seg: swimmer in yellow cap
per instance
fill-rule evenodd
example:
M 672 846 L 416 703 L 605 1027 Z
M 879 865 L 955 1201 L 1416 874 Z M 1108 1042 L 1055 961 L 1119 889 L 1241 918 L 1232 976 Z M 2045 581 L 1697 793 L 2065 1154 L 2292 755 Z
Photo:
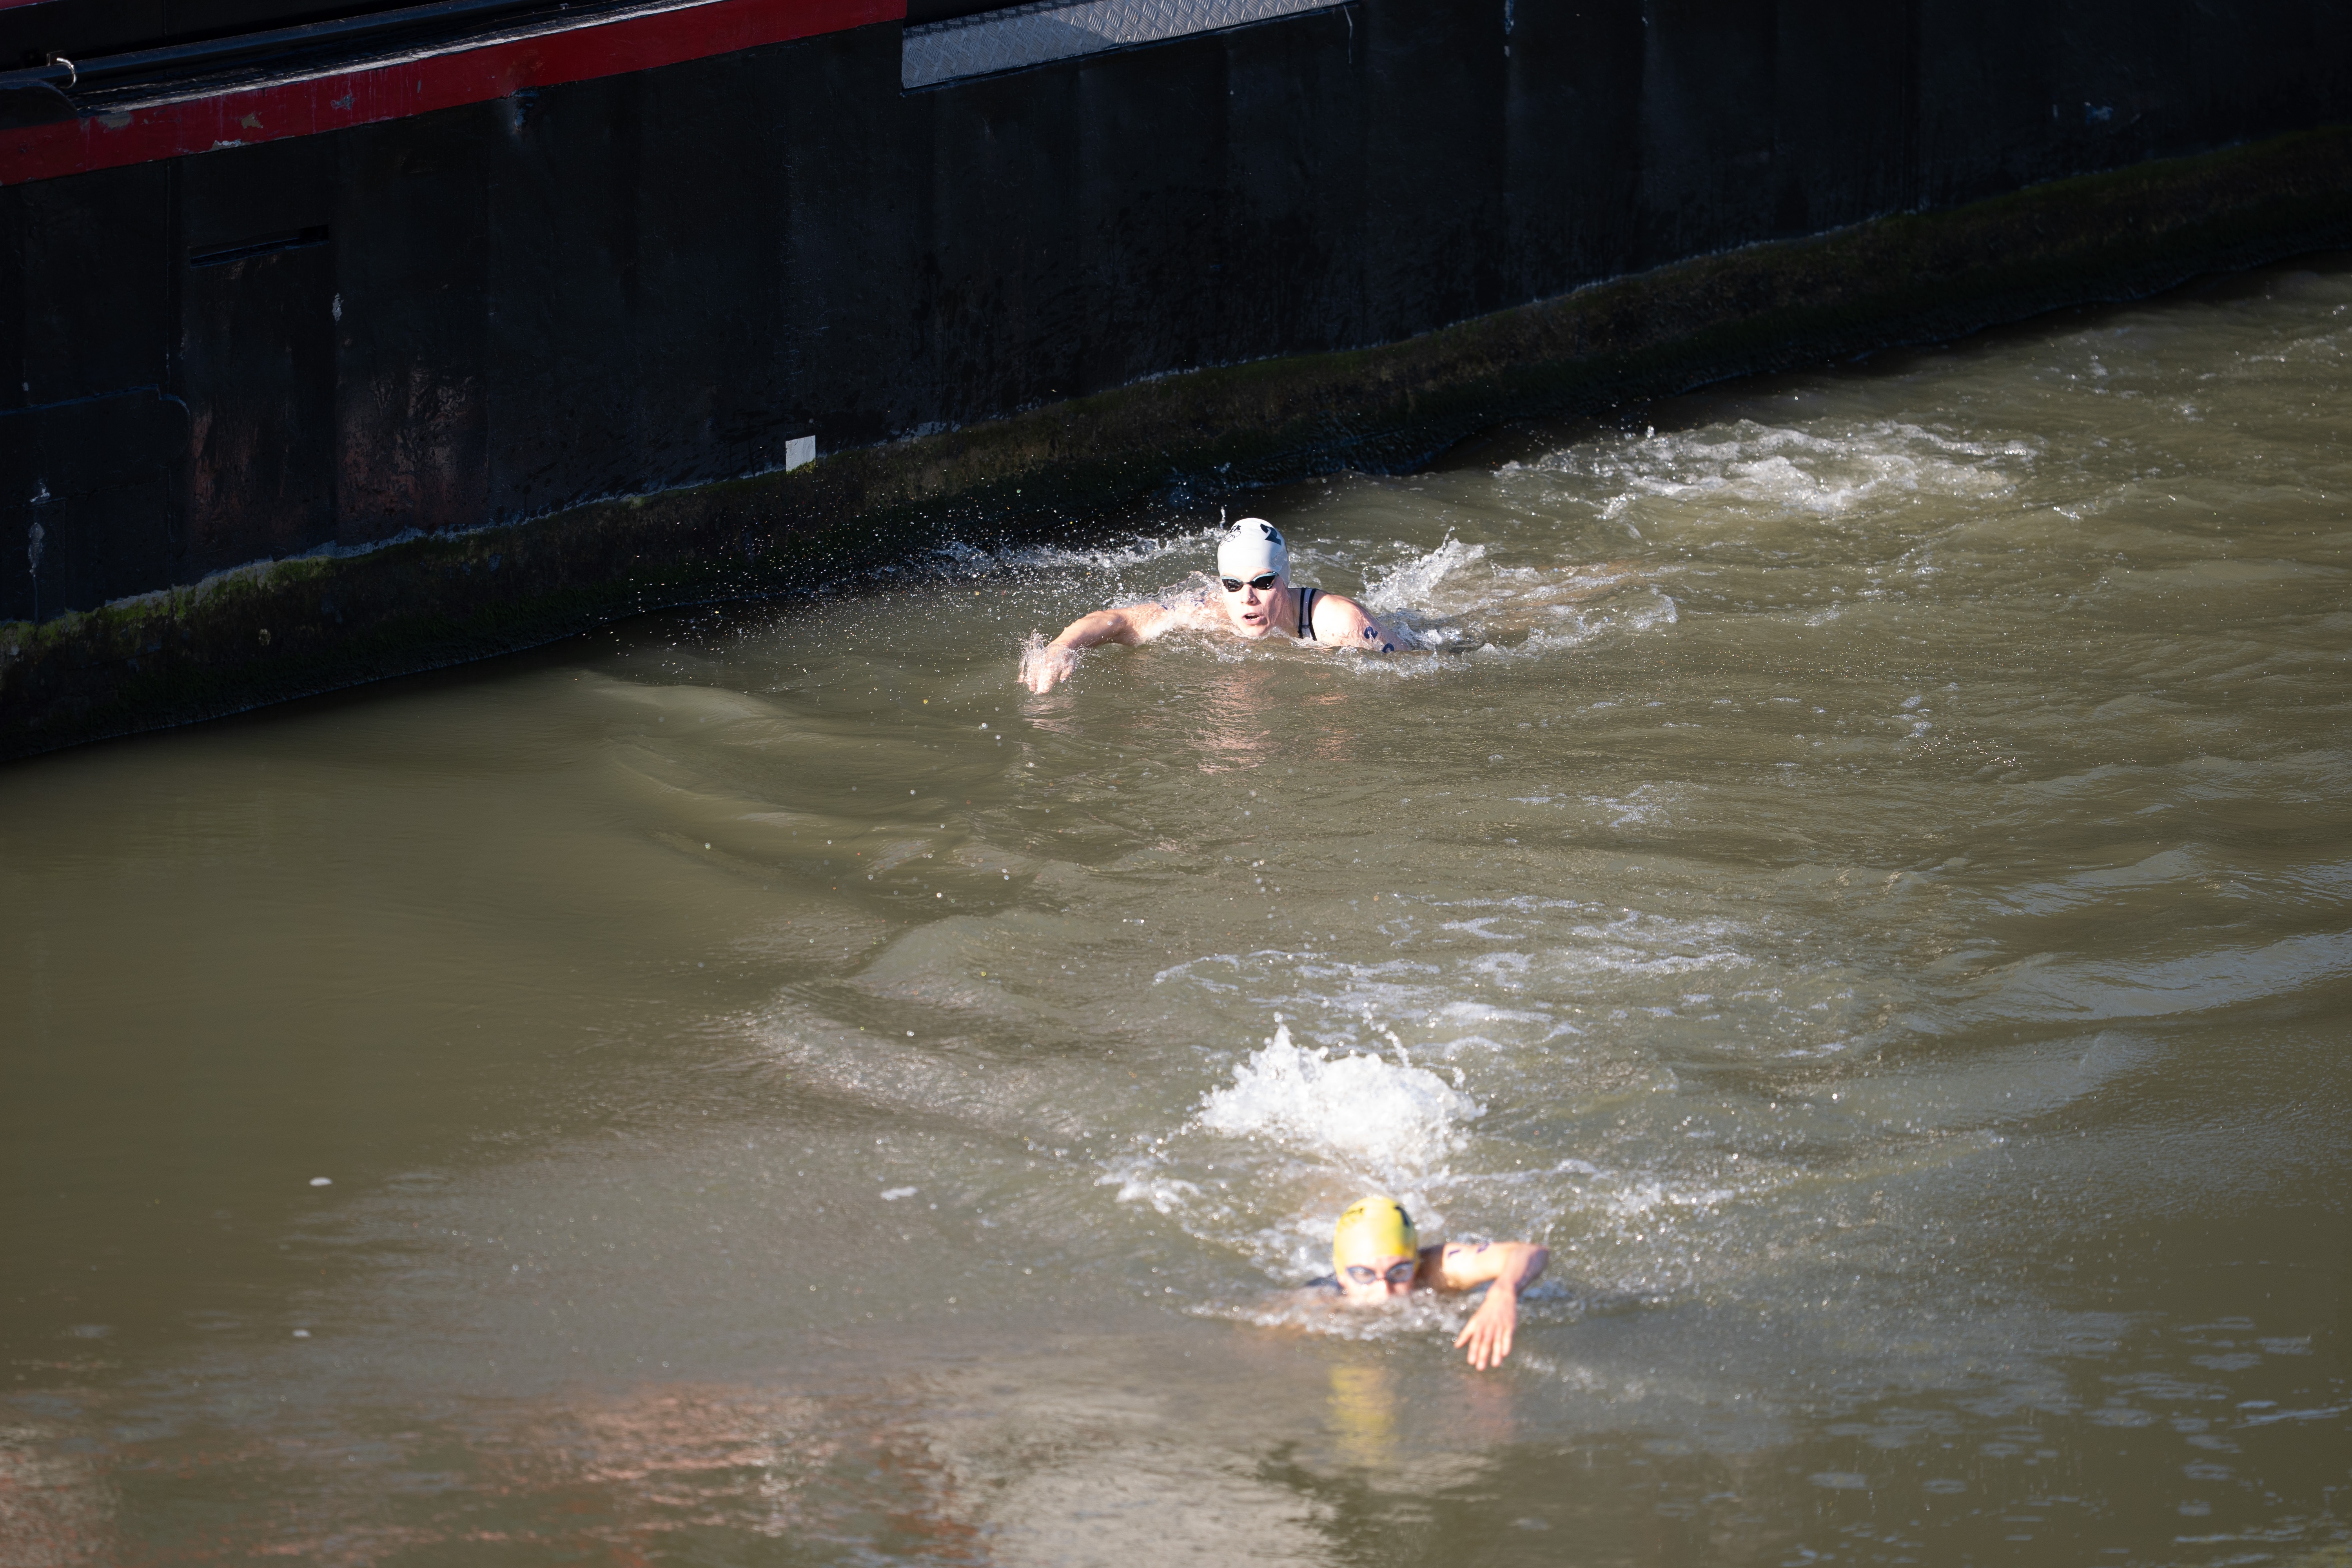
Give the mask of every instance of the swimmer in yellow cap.
M 1421 1247 L 1411 1215 L 1396 1199 L 1370 1195 L 1350 1205 L 1338 1221 L 1333 1244 L 1334 1274 L 1310 1286 L 1336 1292 L 1348 1305 L 1369 1305 L 1406 1295 L 1417 1289 L 1464 1290 L 1487 1284 L 1490 1288 L 1454 1342 L 1457 1348 L 1466 1346 L 1469 1363 L 1481 1371 L 1498 1364 L 1509 1354 L 1517 1324 L 1518 1294 L 1542 1273 L 1549 1257 L 1546 1247 L 1524 1242 L 1455 1242 Z

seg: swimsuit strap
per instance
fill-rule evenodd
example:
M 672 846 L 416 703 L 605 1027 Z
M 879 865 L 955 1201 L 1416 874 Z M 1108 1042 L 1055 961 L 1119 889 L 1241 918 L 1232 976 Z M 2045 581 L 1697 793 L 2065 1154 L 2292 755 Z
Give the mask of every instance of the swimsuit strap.
M 1297 613 L 1298 626 L 1297 636 L 1303 640 L 1317 640 L 1312 623 L 1312 607 L 1316 599 L 1320 596 L 1319 590 L 1302 586 L 1296 590 L 1298 595 Z

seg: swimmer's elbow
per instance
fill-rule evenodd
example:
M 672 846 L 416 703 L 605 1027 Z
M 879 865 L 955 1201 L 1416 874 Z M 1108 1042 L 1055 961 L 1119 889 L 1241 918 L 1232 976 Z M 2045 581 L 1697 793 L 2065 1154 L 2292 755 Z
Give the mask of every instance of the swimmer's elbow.
M 1133 643 L 1138 628 L 1137 616 L 1127 606 L 1112 606 L 1090 614 L 1085 620 L 1091 629 L 1093 639 L 1097 642 Z
M 1119 609 L 1113 608 L 1092 612 L 1071 623 L 1055 641 L 1058 646 L 1073 649 L 1087 648 L 1108 642 L 1126 642 L 1133 640 L 1129 620 Z

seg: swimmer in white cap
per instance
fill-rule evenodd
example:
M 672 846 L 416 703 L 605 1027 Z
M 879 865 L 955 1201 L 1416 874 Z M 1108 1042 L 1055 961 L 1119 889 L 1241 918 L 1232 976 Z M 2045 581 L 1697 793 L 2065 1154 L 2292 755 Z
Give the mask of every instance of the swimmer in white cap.
M 1241 637 L 1254 641 L 1279 633 L 1303 641 L 1381 652 L 1394 652 L 1394 640 L 1354 599 L 1308 587 L 1292 587 L 1287 577 L 1287 550 L 1281 532 L 1264 519 L 1245 518 L 1234 524 L 1219 545 L 1219 589 L 1205 597 L 1223 611 L 1223 626 Z M 1071 623 L 1053 642 L 1025 657 L 1020 678 L 1033 691 L 1045 693 L 1074 672 L 1076 652 L 1107 642 L 1138 646 L 1181 625 L 1219 624 L 1206 601 L 1167 605 L 1150 602 L 1095 611 Z
M 1476 1370 L 1499 1365 L 1510 1352 L 1516 1332 L 1519 1293 L 1543 1272 L 1549 1258 L 1546 1247 L 1525 1242 L 1456 1242 L 1422 1246 L 1412 1216 L 1395 1198 L 1377 1194 L 1361 1199 L 1344 1211 L 1334 1228 L 1333 1275 L 1309 1283 L 1308 1289 L 1330 1293 L 1350 1307 L 1375 1305 L 1424 1289 L 1460 1292 L 1486 1284 L 1488 1290 L 1454 1342 Z

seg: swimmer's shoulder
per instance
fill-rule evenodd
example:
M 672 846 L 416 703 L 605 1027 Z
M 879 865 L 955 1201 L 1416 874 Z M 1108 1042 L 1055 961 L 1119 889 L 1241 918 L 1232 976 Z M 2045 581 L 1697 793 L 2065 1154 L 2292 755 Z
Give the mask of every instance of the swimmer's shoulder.
M 1378 623 L 1353 597 L 1318 589 L 1309 612 L 1318 641 L 1341 646 L 1359 647 L 1368 651 L 1394 652 L 1396 647 L 1396 637 Z

